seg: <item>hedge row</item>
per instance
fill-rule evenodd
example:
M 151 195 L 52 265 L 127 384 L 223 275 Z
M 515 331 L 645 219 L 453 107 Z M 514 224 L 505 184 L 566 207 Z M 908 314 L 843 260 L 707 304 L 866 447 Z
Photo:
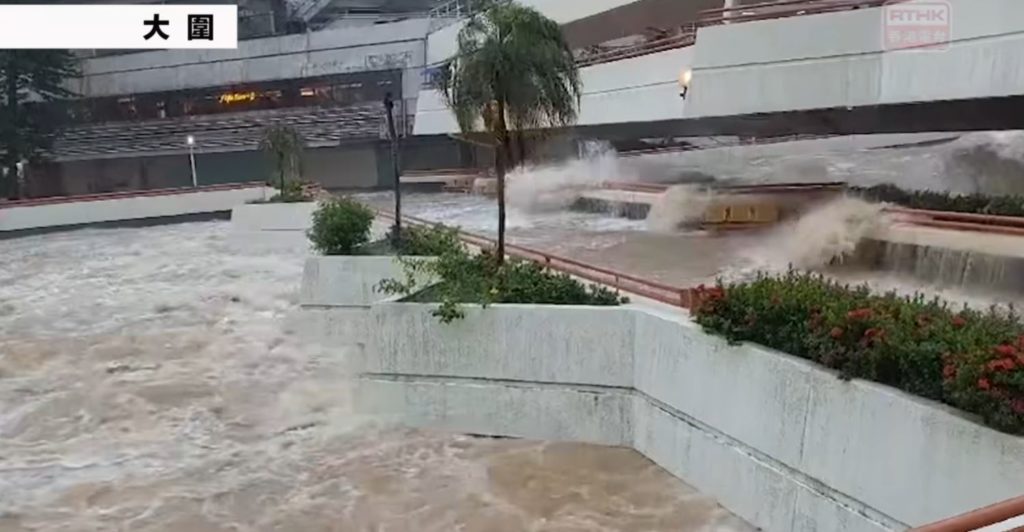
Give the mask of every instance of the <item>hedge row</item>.
M 922 191 L 908 191 L 893 185 L 886 184 L 866 188 L 860 187 L 849 187 L 854 194 L 872 201 L 893 203 L 907 208 L 970 213 L 1024 217 L 1024 196 L 991 196 L 980 194 L 954 195 L 944 192 Z
M 509 258 L 499 265 L 492 250 L 471 251 L 459 240 L 457 230 L 439 226 L 435 228 L 422 228 L 415 230 L 418 249 L 433 251 L 434 259 L 398 258 L 403 266 L 404 279 L 386 279 L 376 288 L 385 294 L 400 294 L 413 301 L 441 303 L 433 314 L 445 323 L 464 317 L 461 304 L 479 304 L 486 305 L 500 303 L 615 306 L 629 301 L 613 290 L 597 285 L 587 285 L 566 274 L 553 271 L 532 261 Z M 419 285 L 418 280 L 430 278 L 440 281 L 429 287 Z
M 723 336 L 732 342 L 753 342 L 838 369 L 844 378 L 860 378 L 875 381 L 979 415 L 987 425 L 1010 433 L 1024 434 L 1024 327 L 1012 311 L 1004 312 L 994 308 L 981 312 L 965 308 L 956 312 L 939 299 L 928 300 L 922 296 L 906 297 L 891 293 L 877 296 L 864 287 L 843 286 L 819 275 L 792 272 L 780 276 L 762 275 L 750 282 L 698 288 L 698 302 L 694 309 L 695 319 L 708 331 Z

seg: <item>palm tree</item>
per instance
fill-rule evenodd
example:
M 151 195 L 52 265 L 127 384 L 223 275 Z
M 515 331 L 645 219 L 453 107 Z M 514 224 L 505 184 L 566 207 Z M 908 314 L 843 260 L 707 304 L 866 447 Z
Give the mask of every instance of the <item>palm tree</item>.
M 441 86 L 447 105 L 454 113 L 463 134 L 467 136 L 476 131 L 483 131 L 494 146 L 498 201 L 498 246 L 496 257 L 499 263 L 504 259 L 505 239 L 505 174 L 511 154 L 512 137 L 519 131 L 570 125 L 576 121 L 581 89 L 578 72 L 572 52 L 561 32 L 559 25 L 532 8 L 524 7 L 511 0 L 486 0 L 458 34 L 458 54 L 440 78 Z
M 291 126 L 280 124 L 276 124 L 267 127 L 264 131 L 259 145 L 260 149 L 272 157 L 279 180 L 279 193 L 283 196 L 287 194 L 287 181 L 298 179 L 302 165 L 302 154 L 304 146 L 304 140 L 297 130 Z

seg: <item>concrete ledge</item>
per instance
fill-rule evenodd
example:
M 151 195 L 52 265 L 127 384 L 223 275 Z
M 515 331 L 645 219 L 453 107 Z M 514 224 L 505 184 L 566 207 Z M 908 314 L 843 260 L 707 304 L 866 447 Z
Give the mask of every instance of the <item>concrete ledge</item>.
M 840 380 L 834 373 L 803 360 L 754 345 L 733 346 L 700 330 L 681 313 L 666 313 L 639 307 L 606 308 L 500 305 L 485 309 L 468 309 L 467 318 L 445 327 L 429 314 L 434 306 L 388 302 L 372 305 L 365 323 L 368 334 L 357 364 L 361 372 L 357 403 L 366 409 L 409 424 L 475 433 L 630 445 L 753 524 L 770 531 L 858 531 L 901 530 L 1019 495 L 1024 487 L 1024 439 L 993 431 L 950 409 L 872 382 Z
M 436 375 L 466 378 L 484 378 L 540 382 L 553 382 L 630 388 L 633 381 L 632 349 L 634 320 L 630 311 L 616 307 L 597 307 L 498 305 L 483 309 L 475 305 L 465 308 L 466 318 L 446 325 L 430 314 L 438 304 L 385 303 L 372 306 L 367 324 L 372 337 L 368 343 L 370 357 L 357 367 L 358 371 L 387 374 Z M 564 356 L 549 356 L 553 350 Z
M 232 227 L 237 230 L 260 231 L 307 231 L 312 225 L 312 216 L 317 207 L 317 202 L 304 202 L 300 203 L 283 203 L 251 204 L 239 205 L 233 208 L 231 214 Z
M 5 206 L 0 211 L 0 233 L 29 233 L 97 225 L 119 225 L 163 223 L 170 221 L 217 217 L 229 212 L 237 205 L 265 197 L 268 189 L 260 186 L 252 187 L 218 187 L 207 190 L 142 191 L 135 195 L 114 194 L 108 199 L 102 196 L 89 196 L 77 202 L 73 197 L 63 201 L 37 202 L 28 202 L 24 205 Z
M 381 280 L 394 278 L 403 279 L 403 268 L 395 256 L 313 256 L 306 259 L 300 293 L 300 306 L 316 306 L 337 307 L 358 306 L 365 307 L 373 303 L 389 297 L 379 293 L 374 289 Z M 425 257 L 412 257 L 421 259 Z
M 473 434 L 584 442 L 620 446 L 630 445 L 632 440 L 631 419 L 632 398 L 627 390 L 607 388 L 569 387 L 520 382 L 465 379 L 439 379 L 377 375 L 364 375 L 358 382 L 355 398 L 356 406 L 359 410 L 383 419 L 397 421 L 414 427 L 428 427 Z

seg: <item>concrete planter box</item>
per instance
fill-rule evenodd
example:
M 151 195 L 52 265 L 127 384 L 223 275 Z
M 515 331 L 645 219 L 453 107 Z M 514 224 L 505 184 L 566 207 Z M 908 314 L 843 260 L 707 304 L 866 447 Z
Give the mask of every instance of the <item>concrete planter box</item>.
M 390 296 L 378 293 L 374 288 L 383 280 L 393 278 L 404 279 L 404 269 L 395 256 L 314 256 L 306 259 L 300 293 L 300 305 L 305 306 L 336 307 L 366 307 L 375 302 L 390 298 Z M 411 257 L 417 259 L 424 259 L 427 257 Z
M 237 230 L 254 231 L 307 231 L 312 225 L 312 216 L 317 207 L 317 202 L 304 202 L 300 203 L 284 203 L 250 204 L 236 206 L 232 211 L 231 218 L 233 228 Z
M 266 197 L 270 189 L 259 186 L 213 186 L 196 189 L 176 189 L 105 194 L 80 197 L 50 198 L 20 202 L 0 207 L 0 235 L 6 235 L 94 225 L 142 225 L 193 219 L 222 218 L 235 207 L 246 202 Z
M 402 423 L 473 433 L 551 439 L 567 439 L 634 447 L 680 478 L 715 498 L 735 513 L 769 532 L 903 530 L 1024 493 L 1024 439 L 993 431 L 946 407 L 865 381 L 843 382 L 832 372 L 803 360 L 754 345 L 733 346 L 700 330 L 683 315 L 633 307 L 612 308 L 499 305 L 486 309 L 468 308 L 466 318 L 445 326 L 429 314 L 437 305 L 385 302 L 372 305 L 361 321 L 363 348 L 354 360 L 360 374 L 356 398 L 361 409 Z

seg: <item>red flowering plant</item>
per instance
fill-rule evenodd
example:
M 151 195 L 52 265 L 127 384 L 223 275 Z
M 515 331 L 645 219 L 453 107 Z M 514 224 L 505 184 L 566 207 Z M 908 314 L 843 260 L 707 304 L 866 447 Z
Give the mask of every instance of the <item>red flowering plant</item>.
M 952 404 L 980 415 L 986 423 L 998 429 L 1019 433 L 1024 432 L 1024 336 L 1018 336 L 992 346 L 946 357 L 943 373 L 944 383 Z
M 843 378 L 861 378 L 879 382 L 980 415 L 991 426 L 1011 432 L 1024 433 L 1024 328 L 1015 316 L 992 309 L 985 313 L 971 310 L 952 311 L 943 301 L 922 296 L 904 297 L 894 293 L 872 294 L 867 287 L 849 287 L 819 276 L 791 271 L 781 276 L 761 275 L 749 282 L 717 286 L 709 298 L 698 298 L 692 314 L 706 330 L 723 336 L 732 342 L 754 342 L 837 369 Z

